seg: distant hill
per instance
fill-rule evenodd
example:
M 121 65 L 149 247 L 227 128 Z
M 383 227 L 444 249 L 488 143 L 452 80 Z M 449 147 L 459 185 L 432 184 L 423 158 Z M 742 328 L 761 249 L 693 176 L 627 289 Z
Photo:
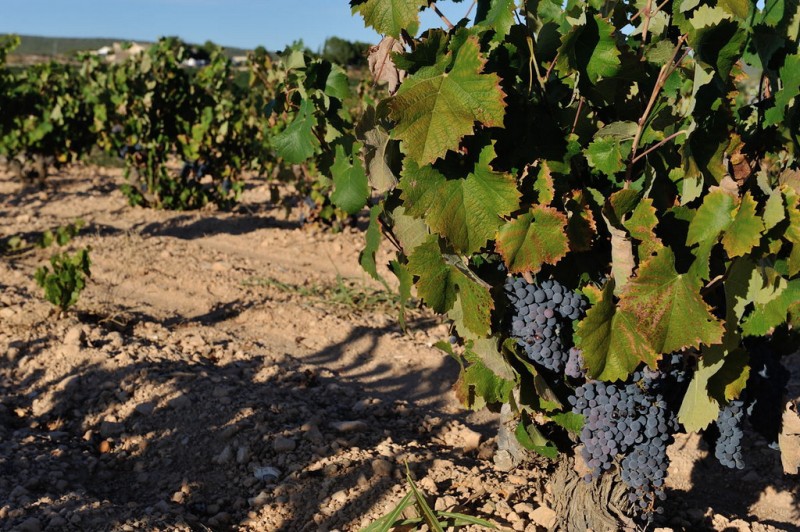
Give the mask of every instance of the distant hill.
M 127 39 L 101 38 L 73 38 L 51 37 L 20 35 L 21 44 L 13 53 L 17 55 L 70 56 L 76 52 L 81 51 L 96 50 L 104 46 L 110 46 L 115 42 L 125 41 Z M 225 52 L 229 57 L 247 54 L 248 50 L 237 48 L 230 48 L 226 47 Z M 141 44 L 150 44 L 146 41 L 135 41 Z

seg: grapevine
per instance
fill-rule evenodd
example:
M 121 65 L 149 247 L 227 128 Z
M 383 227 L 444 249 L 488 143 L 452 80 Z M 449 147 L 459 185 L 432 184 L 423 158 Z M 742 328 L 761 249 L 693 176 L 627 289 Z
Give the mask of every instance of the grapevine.
M 797 159 L 800 91 L 796 3 L 774 0 L 763 3 L 672 0 L 653 5 L 624 0 L 616 3 L 484 0 L 460 22 L 424 0 L 352 0 L 351 10 L 385 37 L 369 57 L 377 83 L 386 83 L 384 97 L 367 111 L 356 129 L 370 182 L 383 199 L 374 209 L 362 262 L 372 275 L 380 233 L 398 249 L 391 267 L 406 294 L 413 289 L 429 307 L 451 319 L 463 350 L 442 346 L 461 357 L 463 371 L 456 390 L 468 407 L 508 403 L 518 418 L 517 436 L 523 446 L 552 458 L 556 450 L 583 457 L 594 483 L 617 470 L 629 490 L 630 513 L 648 519 L 665 496 L 666 448 L 678 431 L 705 432 L 724 466 L 742 467 L 742 424 L 748 419 L 774 443 L 785 400 L 781 358 L 796 348 L 800 309 L 800 163 Z M 444 26 L 420 31 L 419 11 L 431 8 Z

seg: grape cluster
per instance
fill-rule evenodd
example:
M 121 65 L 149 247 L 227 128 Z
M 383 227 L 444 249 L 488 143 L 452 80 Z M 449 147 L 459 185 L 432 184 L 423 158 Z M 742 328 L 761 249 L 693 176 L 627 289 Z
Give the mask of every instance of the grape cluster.
M 548 280 L 538 284 L 531 284 L 521 278 L 508 278 L 505 285 L 505 290 L 514 309 L 514 313 L 511 324 L 511 334 L 523 348 L 530 359 L 548 369 L 560 373 L 564 368 L 569 358 L 568 342 L 570 337 L 571 323 L 581 317 L 587 305 L 586 300 L 579 294 L 570 290 L 555 280 Z
M 744 469 L 744 464 L 742 453 L 741 442 L 743 435 L 742 426 L 742 422 L 744 414 L 744 403 L 740 400 L 732 401 L 721 410 L 717 419 L 716 424 L 719 433 L 715 447 L 715 456 L 723 466 L 730 468 Z
M 587 479 L 597 478 L 603 471 L 611 468 L 618 455 L 622 455 L 621 470 L 622 479 L 632 490 L 629 496 L 632 502 L 637 502 L 642 510 L 649 510 L 655 503 L 656 498 L 663 499 L 665 495 L 663 486 L 668 464 L 666 449 L 671 440 L 671 433 L 676 429 L 674 416 L 661 396 L 651 392 L 647 389 L 661 378 L 658 372 L 636 372 L 633 376 L 633 382 L 618 385 L 595 381 L 589 381 L 578 387 L 569 399 L 573 412 L 584 416 L 584 426 L 579 437 L 583 445 L 581 453 L 591 472 Z
M 582 351 L 574 347 L 570 348 L 564 370 L 565 375 L 572 378 L 577 379 L 585 377 L 584 360 L 582 355 Z

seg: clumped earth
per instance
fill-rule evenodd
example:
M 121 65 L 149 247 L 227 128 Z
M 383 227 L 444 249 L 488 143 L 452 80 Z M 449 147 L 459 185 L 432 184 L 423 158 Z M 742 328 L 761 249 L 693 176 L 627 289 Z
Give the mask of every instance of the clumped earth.
M 461 409 L 450 390 L 459 368 L 432 344 L 448 335 L 447 325 L 421 311 L 412 311 L 408 334 L 397 327 L 395 300 L 360 270 L 357 260 L 363 237 L 355 228 L 336 234 L 305 226 L 271 203 L 268 184 L 253 180 L 237 212 L 172 213 L 129 207 L 116 187 L 122 179 L 118 170 L 79 166 L 52 178 L 44 191 L 27 190 L 0 173 L 0 240 L 17 234 L 32 243 L 42 231 L 83 219 L 87 224 L 69 247 L 91 246 L 92 277 L 76 308 L 60 318 L 44 300 L 32 274 L 55 250 L 34 248 L 1 256 L 0 265 L 0 530 L 356 530 L 391 510 L 408 491 L 405 466 L 434 506 L 492 520 L 504 529 L 532 531 L 549 528 L 554 518 L 549 480 L 556 465 L 537 458 L 513 469 L 496 451 L 499 416 L 488 412 L 469 413 Z M 799 530 L 798 479 L 782 476 L 779 454 L 748 432 L 748 466 L 742 471 L 723 470 L 698 436 L 683 436 L 672 446 L 667 511 L 649 528 L 683 530 Z M 795 373 L 792 394 L 800 396 Z

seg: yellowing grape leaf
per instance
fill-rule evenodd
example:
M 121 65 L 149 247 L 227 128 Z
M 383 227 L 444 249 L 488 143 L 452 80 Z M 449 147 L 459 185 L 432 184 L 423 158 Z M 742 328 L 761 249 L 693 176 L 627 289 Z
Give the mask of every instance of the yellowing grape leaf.
M 503 222 L 503 218 L 518 208 L 520 195 L 517 189 L 515 180 L 511 175 L 494 172 L 489 164 L 495 157 L 494 148 L 490 145 L 484 148 L 474 169 L 465 179 L 449 179 L 430 166 L 419 168 L 412 162 L 407 162 L 400 186 L 408 214 L 424 219 L 430 228 L 448 239 L 456 251 L 468 254 L 474 253 L 486 245 Z
M 619 305 L 620 309 L 632 316 L 638 330 L 658 353 L 669 353 L 685 347 L 698 347 L 702 344 L 710 345 L 720 342 L 724 330 L 723 325 L 710 311 L 710 307 L 705 303 L 699 294 L 702 283 L 698 277 L 688 274 L 679 274 L 675 269 L 675 258 L 671 249 L 665 247 L 639 268 L 638 276 L 630 280 L 622 294 Z
M 756 213 L 756 202 L 748 191 L 742 198 L 738 209 L 731 223 L 726 229 L 722 241 L 723 246 L 730 257 L 736 257 L 744 255 L 750 252 L 753 248 L 759 244 L 764 227 L 763 221 Z
M 602 298 L 589 309 L 585 318 L 578 326 L 576 333 L 578 338 L 576 345 L 582 350 L 588 373 L 591 378 L 609 381 L 625 380 L 642 361 L 653 367 L 659 357 L 649 344 L 648 338 L 641 334 L 637 326 L 635 317 L 618 308 L 614 302 L 615 281 L 611 280 L 604 287 Z
M 721 190 L 715 190 L 706 196 L 689 226 L 687 237 L 687 245 L 691 245 L 712 239 L 716 239 L 729 226 L 733 219 L 733 212 L 735 208 L 735 201 L 733 196 Z
M 658 219 L 656 215 L 656 211 L 651 198 L 644 198 L 636 207 L 629 219 L 625 220 L 623 224 L 633 238 L 638 241 L 638 256 L 640 261 L 644 261 L 664 246 L 661 241 L 655 234 L 654 229 L 658 223 Z
M 431 235 L 411 253 L 408 263 L 409 272 L 418 278 L 416 285 L 418 294 L 435 312 L 444 313 L 453 307 L 457 297 L 461 299 L 465 326 L 478 336 L 485 337 L 490 333 L 491 312 L 495 305 L 488 287 L 457 262 L 459 258 L 441 253 L 437 235 Z
M 567 253 L 569 248 L 565 230 L 567 220 L 565 215 L 553 208 L 539 205 L 534 205 L 531 210 L 508 222 L 500 228 L 497 234 L 496 246 L 510 272 L 515 273 L 528 272 L 535 273 L 539 271 L 544 264 L 555 264 Z
M 441 157 L 449 150 L 455 149 L 464 136 L 472 133 L 476 122 L 491 127 L 502 127 L 504 117 L 505 95 L 500 86 L 499 77 L 493 73 L 482 73 L 485 60 L 481 54 L 476 37 L 470 37 L 458 48 L 454 60 L 451 52 L 441 56 L 434 65 L 422 68 L 406 79 L 390 103 L 391 117 L 396 123 L 391 136 L 402 141 L 402 151 L 421 167 Z M 452 68 L 448 69 L 452 61 Z
M 364 19 L 365 24 L 375 29 L 378 33 L 391 36 L 398 39 L 401 37 L 401 32 L 404 28 L 410 35 L 415 36 L 419 26 L 419 12 L 421 7 L 427 6 L 427 0 L 351 0 L 350 5 L 353 13 L 359 12 Z

